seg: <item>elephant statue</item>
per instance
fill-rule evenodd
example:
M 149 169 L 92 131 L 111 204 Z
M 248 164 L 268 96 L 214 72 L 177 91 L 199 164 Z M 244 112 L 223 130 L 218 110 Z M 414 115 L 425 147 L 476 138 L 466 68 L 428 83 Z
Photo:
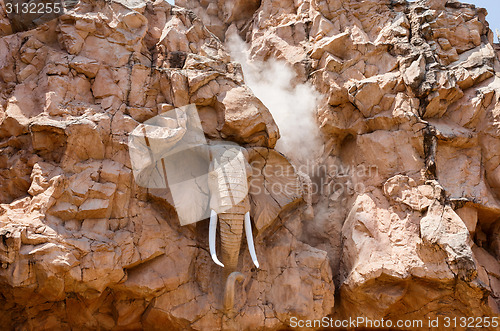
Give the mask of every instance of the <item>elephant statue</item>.
M 229 141 L 207 141 L 198 116 L 196 106 L 190 105 L 163 113 L 137 126 L 129 135 L 129 151 L 135 180 L 138 185 L 151 189 L 160 188 L 168 188 L 172 197 L 170 203 L 175 209 L 182 226 L 209 218 L 209 244 L 210 254 L 214 263 L 224 268 L 224 275 L 226 279 L 224 306 L 228 315 L 233 316 L 234 288 L 235 282 L 243 280 L 243 275 L 236 271 L 239 261 L 240 249 L 244 227 L 249 253 L 254 265 L 259 268 L 253 237 L 251 217 L 258 232 L 263 232 L 278 217 L 279 213 L 302 200 L 302 191 L 299 179 L 293 167 L 284 156 L 273 150 L 265 147 L 244 147 Z M 216 247 L 217 227 L 218 223 L 221 243 L 221 261 L 217 258 Z M 282 187 L 274 192 L 269 188 L 274 187 Z
M 225 277 L 236 270 L 244 225 L 250 255 L 255 266 L 259 267 L 253 242 L 252 229 L 250 218 L 250 204 L 248 196 L 248 181 L 250 166 L 244 155 L 243 148 L 226 142 L 217 142 L 210 145 L 211 164 L 208 181 L 210 196 L 210 209 L 209 244 L 211 257 L 216 264 L 225 268 Z M 222 255 L 223 264 L 218 259 L 215 250 L 215 245 L 217 221 L 219 217 Z

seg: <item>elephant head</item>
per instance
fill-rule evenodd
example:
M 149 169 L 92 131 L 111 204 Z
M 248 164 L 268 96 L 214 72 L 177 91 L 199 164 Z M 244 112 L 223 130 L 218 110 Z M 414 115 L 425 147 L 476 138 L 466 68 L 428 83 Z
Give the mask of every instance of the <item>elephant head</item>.
M 252 229 L 250 218 L 250 208 L 248 182 L 250 166 L 244 154 L 244 148 L 227 142 L 215 142 L 210 145 L 211 164 L 208 181 L 210 196 L 210 207 L 211 211 L 209 231 L 209 244 L 211 256 L 215 263 L 225 268 L 226 276 L 235 271 L 237 266 L 244 224 L 249 251 L 253 262 L 257 268 L 259 267 L 253 242 Z M 218 260 L 215 250 L 215 243 L 217 223 L 219 217 L 222 256 L 223 264 Z
M 209 241 L 210 255 L 215 263 L 223 268 L 226 279 L 226 307 L 231 306 L 233 284 L 235 280 L 242 280 L 241 274 L 236 273 L 244 227 L 250 255 L 255 266 L 259 269 L 252 232 L 251 215 L 253 215 L 255 227 L 260 233 L 273 222 L 283 210 L 300 201 L 302 194 L 300 182 L 293 167 L 284 156 L 273 150 L 265 147 L 252 147 L 246 148 L 228 141 L 215 141 L 207 142 L 195 106 L 192 105 L 172 110 L 151 119 L 136 127 L 129 135 L 129 149 L 134 176 L 137 184 L 148 188 L 169 188 L 172 198 L 171 203 L 176 210 L 181 226 L 210 218 L 209 233 Z M 218 220 L 220 224 L 220 233 L 222 263 L 217 257 L 215 246 Z

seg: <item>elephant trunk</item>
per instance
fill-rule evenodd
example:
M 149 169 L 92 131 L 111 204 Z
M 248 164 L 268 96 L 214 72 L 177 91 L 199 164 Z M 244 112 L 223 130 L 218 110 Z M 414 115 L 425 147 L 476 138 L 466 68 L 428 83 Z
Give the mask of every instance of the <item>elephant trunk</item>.
M 217 214 L 213 209 L 211 213 L 209 231 L 209 240 L 210 254 L 214 262 L 218 265 L 224 268 L 224 277 L 227 278 L 230 274 L 236 270 L 238 263 L 241 244 L 243 233 L 243 226 L 245 230 L 249 252 L 253 262 L 258 269 L 259 265 L 257 259 L 253 239 L 251 222 L 249 208 L 250 210 L 248 196 L 242 201 L 235 205 L 225 208 L 223 213 Z M 220 225 L 220 231 L 222 262 L 218 260 L 216 252 L 216 231 L 218 220 Z
M 224 213 L 219 215 L 222 261 L 224 265 L 224 275 L 226 279 L 230 274 L 236 270 L 238 263 L 240 249 L 243 231 L 244 219 L 245 210 L 240 213 L 235 212 L 231 213 Z M 240 206 L 235 206 L 234 209 Z
M 236 314 L 234 310 L 235 285 L 236 281 L 242 282 L 244 279 L 244 275 L 239 272 L 233 272 L 227 277 L 224 295 L 224 308 L 226 313 L 229 318 L 233 318 Z

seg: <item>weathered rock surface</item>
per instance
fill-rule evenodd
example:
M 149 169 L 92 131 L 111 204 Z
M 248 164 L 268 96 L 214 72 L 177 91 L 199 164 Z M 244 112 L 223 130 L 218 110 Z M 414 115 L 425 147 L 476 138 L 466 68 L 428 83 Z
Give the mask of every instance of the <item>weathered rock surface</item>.
M 5 328 L 63 329 L 68 328 L 112 329 L 164 328 L 168 326 L 179 328 L 212 329 L 235 325 L 280 328 L 293 315 L 320 317 L 329 313 L 333 304 L 334 288 L 327 255 L 293 236 L 278 217 L 284 212 L 295 212 L 289 218 L 300 224 L 301 188 L 295 171 L 285 158 L 271 149 L 279 137 L 278 129 L 269 111 L 244 83 L 240 66 L 233 62 L 218 39 L 207 30 L 201 20 L 185 9 L 175 8 L 165 2 L 81 1 L 75 10 L 33 30 L 13 34 L 5 17 L 2 2 L 0 52 L 0 137 L 1 141 L 0 200 L 0 321 Z M 137 125 L 158 114 L 191 103 L 196 104 L 208 138 L 232 140 L 246 146 L 261 171 L 255 178 L 264 189 L 270 178 L 265 176 L 266 160 L 272 158 L 279 168 L 288 169 L 288 177 L 282 181 L 293 186 L 289 196 L 263 194 L 251 205 L 256 214 L 256 241 L 263 265 L 259 271 L 250 268 L 251 260 L 244 254 L 242 270 L 246 275 L 245 291 L 239 289 L 236 320 L 226 320 L 222 312 L 222 270 L 211 262 L 207 250 L 207 223 L 181 228 L 166 195 L 137 186 L 133 178 L 127 144 L 128 135 Z M 271 232 L 277 239 L 268 242 Z
M 310 82 L 324 95 L 317 116 L 328 152 L 318 164 L 324 171 L 321 194 L 315 195 L 315 219 L 311 222 L 304 221 L 301 237 L 313 246 L 327 251 L 340 297 L 332 311 L 337 318 L 365 316 L 375 319 L 424 319 L 444 314 L 448 316 L 497 316 L 499 306 L 498 279 L 493 271 L 498 265 L 499 182 L 498 178 L 500 159 L 498 115 L 499 101 L 499 64 L 497 50 L 482 9 L 455 1 L 433 0 L 410 3 L 403 1 L 346 1 L 336 0 L 286 1 L 261 1 L 260 6 L 246 22 L 222 20 L 222 10 L 210 12 L 199 0 L 177 1 L 215 23 L 212 32 L 222 36 L 220 29 L 226 27 L 225 38 L 235 31 L 248 43 L 254 62 L 274 58 L 284 61 L 294 68 L 297 74 L 296 82 Z
M 500 61 L 483 10 L 456 1 L 430 0 L 410 3 L 403 1 L 297 0 L 228 1 L 181 0 L 176 8 L 163 1 L 80 1 L 75 10 L 33 30 L 15 33 L 0 1 L 0 309 L 0 322 L 5 328 L 68 329 L 284 329 L 293 317 L 305 319 L 364 317 L 387 320 L 500 315 Z M 263 170 L 253 181 L 265 190 L 251 203 L 260 269 L 254 269 L 248 252 L 240 253 L 240 270 L 247 278 L 237 289 L 236 316 L 231 320 L 222 313 L 222 270 L 210 261 L 207 221 L 181 228 L 167 193 L 144 189 L 135 184 L 128 154 L 127 135 L 139 124 L 161 113 L 191 103 L 196 104 L 207 139 L 231 140 L 247 148 L 252 165 Z M 271 113 L 246 84 L 239 64 L 232 61 L 223 43 L 234 32 L 247 42 L 254 62 L 272 59 L 283 61 L 297 72 L 295 83 L 311 83 L 322 95 L 316 116 L 325 146 L 321 159 L 314 161 L 314 171 L 304 171 L 272 149 L 280 136 Z M 268 176 L 279 177 L 283 183 L 292 183 L 292 195 L 272 195 Z M 282 168 L 265 170 L 270 159 L 277 159 Z

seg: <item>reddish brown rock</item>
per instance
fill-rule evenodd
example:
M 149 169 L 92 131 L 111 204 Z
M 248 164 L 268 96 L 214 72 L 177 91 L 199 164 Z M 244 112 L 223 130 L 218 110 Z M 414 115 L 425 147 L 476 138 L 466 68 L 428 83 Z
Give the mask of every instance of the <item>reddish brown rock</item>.
M 498 53 L 482 9 L 455 1 L 433 0 L 415 2 L 327 0 L 231 1 L 182 0 L 177 8 L 164 1 L 80 1 L 74 11 L 37 28 L 15 33 L 0 0 L 0 322 L 7 329 L 253 329 L 277 330 L 289 327 L 291 318 L 307 319 L 364 317 L 387 320 L 474 316 L 498 317 L 500 300 L 500 131 Z M 169 192 L 139 187 L 134 180 L 127 142 L 129 133 L 146 120 L 188 104 L 195 104 L 207 139 L 234 141 L 247 149 L 247 158 L 260 173 L 252 174 L 251 213 L 260 268 L 254 268 L 248 252 L 241 250 L 239 268 L 246 278 L 236 289 L 235 316 L 223 314 L 223 271 L 211 261 L 207 244 L 208 221 L 181 227 Z M 314 108 L 314 141 L 322 153 L 306 164 L 290 161 L 274 149 L 281 133 L 273 118 L 275 105 L 265 105 L 258 97 L 241 65 L 231 60 L 229 37 L 235 33 L 246 41 L 253 66 L 272 59 L 285 63 L 279 68 L 291 68 L 292 75 L 276 75 L 274 89 L 311 85 L 321 96 Z M 312 133 L 290 130 L 310 146 Z M 273 185 L 288 189 L 274 192 Z

